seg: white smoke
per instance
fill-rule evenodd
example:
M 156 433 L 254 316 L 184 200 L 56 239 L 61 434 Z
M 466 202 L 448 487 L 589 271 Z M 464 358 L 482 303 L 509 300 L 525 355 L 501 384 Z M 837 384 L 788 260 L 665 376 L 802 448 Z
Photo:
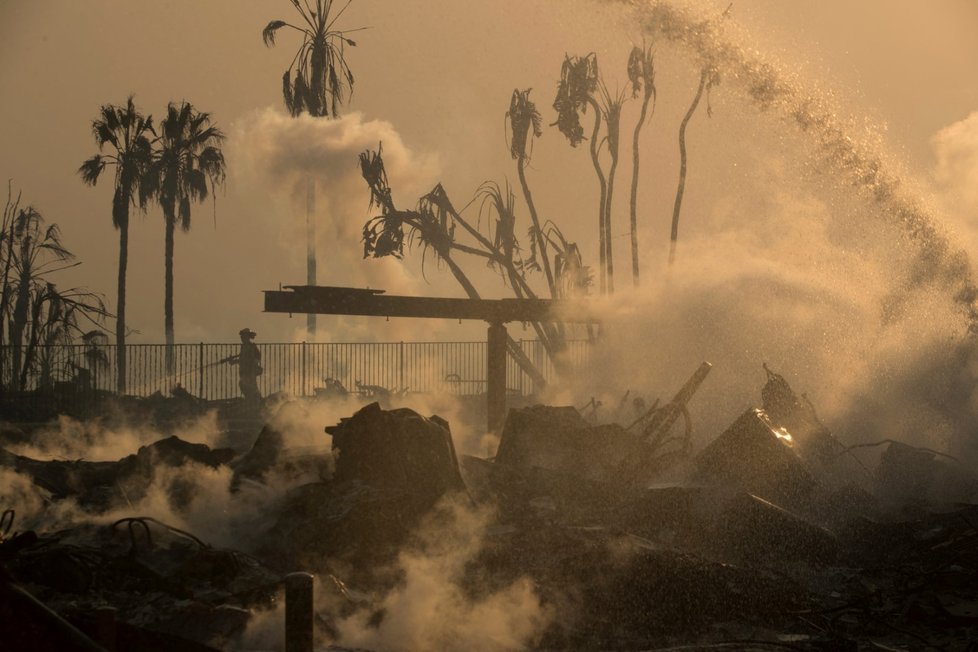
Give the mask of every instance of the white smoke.
M 950 193 L 965 203 L 964 210 L 969 213 L 973 222 L 978 215 L 978 110 L 960 121 L 943 128 L 932 137 L 931 144 L 936 158 L 935 175 L 937 181 L 944 192 Z
M 390 122 L 367 119 L 357 111 L 335 119 L 315 118 L 305 114 L 295 117 L 267 107 L 233 123 L 228 144 L 229 168 L 233 170 L 239 191 L 253 196 L 257 204 L 269 205 L 272 213 L 264 218 L 275 223 L 274 229 L 292 284 L 306 283 L 306 204 L 308 179 L 316 180 L 315 209 L 317 264 L 317 285 L 379 288 L 393 294 L 431 294 L 415 264 L 391 257 L 363 260 L 362 228 L 367 219 L 380 211 L 368 208 L 370 194 L 359 170 L 358 155 L 368 149 L 375 151 L 382 142 L 385 166 L 396 192 L 395 200 L 399 207 L 412 208 L 417 197 L 429 190 L 437 178 L 438 164 L 436 157 L 413 153 Z M 330 317 L 328 325 L 329 339 L 411 339 L 431 330 L 421 322 L 402 320 L 386 326 L 375 320 Z M 295 339 L 305 339 L 297 321 Z
M 476 650 L 481 651 L 526 649 L 549 623 L 552 613 L 542 605 L 531 581 L 525 577 L 502 589 L 474 598 L 464 587 L 463 578 L 466 568 L 483 547 L 491 512 L 451 504 L 438 509 L 420 530 L 418 545 L 403 551 L 398 557 L 398 565 L 403 574 L 403 581 L 380 599 L 376 609 L 362 611 L 338 623 L 338 644 L 371 649 L 396 650 Z M 384 614 L 378 625 L 371 619 L 378 610 Z

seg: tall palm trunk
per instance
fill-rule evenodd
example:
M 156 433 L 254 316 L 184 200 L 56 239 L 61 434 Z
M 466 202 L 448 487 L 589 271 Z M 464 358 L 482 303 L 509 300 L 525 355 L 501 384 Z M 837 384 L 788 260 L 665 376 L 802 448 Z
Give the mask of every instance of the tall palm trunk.
M 607 248 L 605 222 L 605 212 L 607 197 L 607 183 L 599 162 L 598 153 L 598 139 L 601 123 L 601 114 L 599 106 L 595 100 L 589 98 L 588 102 L 592 108 L 595 118 L 590 145 L 590 154 L 595 171 L 599 181 L 600 189 L 599 218 L 599 253 L 600 275 L 600 292 L 604 295 L 607 291 Z
M 15 231 L 15 217 L 20 196 L 19 194 L 17 201 L 11 204 L 9 197 L 4 215 L 4 226 L 10 225 L 5 231 L 6 243 L 6 253 L 4 259 L 4 269 L 2 275 L 2 288 L 0 288 L 0 347 L 7 343 L 6 337 L 7 319 L 11 296 L 11 287 L 10 272 L 13 261 L 13 243 Z M 4 374 L 5 370 L 2 365 L 6 357 L 0 350 L 0 390 L 4 387 L 6 377 Z M 15 376 L 11 375 L 9 383 L 13 386 Z M 8 184 L 8 195 L 10 193 Z
M 608 176 L 608 185 L 605 209 L 605 232 L 607 275 L 607 287 L 609 295 L 614 293 L 614 278 L 613 245 L 611 222 L 614 186 L 619 157 L 619 127 L 620 113 L 609 115 L 607 121 L 609 152 L 611 159 Z
M 120 225 L 120 237 L 118 271 L 116 335 L 117 392 L 121 395 L 125 394 L 126 390 L 126 294 L 126 281 L 128 257 L 128 214 Z
M 164 305 L 165 327 L 165 362 L 166 372 L 169 377 L 175 372 L 174 355 L 174 320 L 173 297 L 174 286 L 173 275 L 174 237 L 176 217 L 172 205 L 165 216 L 165 294 Z
M 697 91 L 691 104 L 681 123 L 679 131 L 680 163 L 680 171 L 678 187 L 674 205 L 671 234 L 669 261 L 670 266 L 674 263 L 677 245 L 679 221 L 685 186 L 687 167 L 686 132 L 689 123 L 702 97 L 708 77 L 707 71 L 702 71 Z
M 317 273 L 316 252 L 315 205 L 316 185 L 314 177 L 310 176 L 307 178 L 306 197 L 307 256 L 307 285 L 313 286 L 317 285 Z M 312 341 L 316 339 L 317 322 L 315 314 L 307 314 L 307 337 Z
M 30 286 L 31 276 L 25 254 L 29 246 L 22 241 L 21 245 L 22 253 L 22 266 L 19 271 L 17 293 L 13 308 L 11 328 L 11 342 L 14 346 L 13 357 L 12 379 L 15 384 L 21 376 L 22 367 L 25 363 L 23 355 L 25 351 L 24 346 L 24 335 L 29 319 L 30 295 Z M 24 384 L 17 385 L 20 390 L 24 390 Z
M 526 157 L 520 156 L 517 161 L 518 175 L 531 218 L 538 250 L 543 263 L 543 268 L 546 276 L 551 297 L 557 299 L 557 289 L 548 254 L 546 240 L 543 234 L 542 229 L 525 173 Z
M 639 143 L 641 130 L 647 118 L 647 111 L 651 97 L 651 93 L 646 93 L 643 100 L 639 119 L 634 129 L 632 146 L 633 160 L 633 166 L 630 193 L 630 228 L 633 286 L 637 287 L 640 282 L 640 268 L 638 250 L 637 221 L 637 197 L 640 161 Z

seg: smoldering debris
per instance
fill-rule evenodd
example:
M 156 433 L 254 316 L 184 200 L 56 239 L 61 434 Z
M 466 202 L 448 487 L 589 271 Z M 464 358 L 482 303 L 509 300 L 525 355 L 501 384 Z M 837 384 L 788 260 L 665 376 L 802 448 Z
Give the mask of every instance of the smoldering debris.
M 316 575 L 314 635 L 318 649 L 774 649 L 966 649 L 977 644 L 978 482 L 970 469 L 945 453 L 890 440 L 849 446 L 820 422 L 814 405 L 777 373 L 767 369 L 759 406 L 729 417 L 731 425 L 698 451 L 691 446 L 691 421 L 706 408 L 693 399 L 709 368 L 698 368 L 665 405 L 640 406 L 621 423 L 598 423 L 570 407 L 539 406 L 511 409 L 494 458 L 459 455 L 448 422 L 407 409 L 370 404 L 314 433 L 289 430 L 310 422 L 291 404 L 238 448 L 215 448 L 169 435 L 115 461 L 41 460 L 0 449 L 4 511 L 0 532 L 0 621 L 31 640 L 32 649 L 84 649 L 95 639 L 107 649 L 284 649 L 284 576 L 299 569 Z

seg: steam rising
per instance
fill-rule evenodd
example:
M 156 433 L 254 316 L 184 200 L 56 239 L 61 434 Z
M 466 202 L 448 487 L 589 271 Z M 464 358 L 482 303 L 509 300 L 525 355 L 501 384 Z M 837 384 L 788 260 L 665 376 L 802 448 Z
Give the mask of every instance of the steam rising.
M 453 504 L 436 511 L 420 531 L 417 544 L 400 554 L 398 564 L 404 580 L 380 600 L 379 608 L 384 614 L 378 626 L 369 624 L 373 614 L 364 610 L 339 623 L 339 643 L 343 645 L 388 650 L 509 650 L 526 648 L 549 622 L 550 612 L 541 605 L 530 579 L 524 578 L 501 590 L 475 598 L 463 588 L 463 578 L 467 563 L 473 560 L 484 544 L 491 513 Z
M 421 194 L 421 189 L 432 185 L 437 172 L 437 163 L 432 157 L 419 156 L 410 150 L 390 123 L 378 120 L 366 120 L 362 114 L 354 112 L 335 119 L 314 118 L 305 113 L 295 118 L 279 110 L 266 109 L 251 114 L 233 125 L 229 145 L 230 169 L 236 170 L 238 185 L 257 198 L 265 194 L 278 198 L 272 219 L 295 268 L 291 282 L 301 284 L 305 282 L 306 195 L 307 179 L 314 179 L 317 187 L 315 212 L 318 267 L 318 284 L 325 285 L 381 288 L 397 294 L 419 294 L 422 282 L 403 262 L 391 257 L 365 264 L 360 244 L 362 226 L 368 216 L 369 194 L 357 164 L 358 154 L 367 149 L 376 149 L 382 141 L 385 161 L 389 171 L 409 198 Z M 350 320 L 330 319 L 330 339 L 361 338 L 368 336 L 361 325 Z M 421 329 L 420 323 L 400 322 L 403 329 Z
M 978 208 L 978 112 L 974 112 L 966 118 L 939 131 L 932 139 L 932 144 L 936 157 L 936 179 L 943 191 L 954 194 L 955 198 L 964 200 L 964 210 L 968 212 L 972 223 Z
M 637 291 L 621 293 L 604 301 L 606 339 L 594 355 L 598 368 L 572 392 L 555 397 L 568 402 L 594 395 L 604 402 L 607 417 L 627 388 L 667 400 L 703 359 L 714 363 L 714 372 L 693 402 L 693 416 L 702 444 L 718 434 L 741 409 L 757 404 L 763 361 L 786 373 L 796 387 L 807 392 L 833 428 L 849 441 L 894 438 L 952 449 L 959 454 L 975 455 L 972 433 L 978 385 L 966 334 L 978 324 L 975 287 L 969 258 L 939 223 L 933 211 L 878 142 L 879 136 L 840 117 L 828 94 L 808 90 L 793 76 L 727 36 L 736 31 L 716 14 L 699 15 L 664 2 L 629 2 L 647 32 L 658 40 L 680 46 L 700 66 L 716 67 L 725 89 L 733 87 L 736 98 L 721 98 L 718 112 L 728 120 L 750 121 L 759 137 L 736 144 L 753 173 L 743 177 L 741 186 L 717 197 L 697 220 L 707 224 L 680 240 L 680 255 L 675 267 L 659 270 Z M 935 139 L 939 178 L 948 186 L 975 174 L 973 118 L 942 131 Z

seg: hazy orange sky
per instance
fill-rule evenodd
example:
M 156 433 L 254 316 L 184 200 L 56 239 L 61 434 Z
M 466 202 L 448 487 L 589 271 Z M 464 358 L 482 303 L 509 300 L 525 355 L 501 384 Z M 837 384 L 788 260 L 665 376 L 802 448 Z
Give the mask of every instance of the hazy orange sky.
M 168 101 L 187 100 L 211 115 L 227 134 L 228 182 L 217 201 L 216 227 L 211 203 L 195 207 L 192 232 L 176 236 L 176 341 L 232 341 L 243 325 L 258 330 L 261 342 L 301 339 L 302 318 L 261 314 L 261 290 L 305 281 L 302 215 L 291 202 L 289 182 L 266 168 L 272 147 L 282 145 L 281 76 L 299 44 L 295 36 L 281 31 L 276 48 L 263 47 L 260 31 L 269 20 L 293 16 L 286 0 L 162 0 L 154 3 L 125 0 L 5 0 L 0 3 L 0 86 L 4 99 L 0 124 L 0 174 L 48 219 L 61 225 L 65 243 L 84 264 L 58 280 L 60 285 L 83 285 L 103 293 L 114 307 L 118 238 L 110 218 L 111 174 L 94 189 L 83 185 L 75 170 L 97 150 L 88 128 L 101 103 L 122 103 L 131 92 L 142 111 L 160 116 Z M 539 0 L 355 0 L 342 21 L 348 27 L 369 26 L 348 56 L 357 81 L 343 143 L 354 155 L 363 140 L 380 132 L 404 144 L 389 181 L 404 208 L 440 179 L 461 207 L 485 179 L 516 180 L 504 139 L 503 119 L 513 87 L 530 88 L 547 125 L 554 120 L 550 105 L 563 53 L 597 52 L 607 79 L 625 85 L 624 61 L 642 34 L 615 2 Z M 733 3 L 730 23 L 749 34 L 749 46 L 799 72 L 803 81 L 829 89 L 857 124 L 885 125 L 885 144 L 928 189 L 957 184 L 953 167 L 971 152 L 963 135 L 939 168 L 932 139 L 978 110 L 978 4 L 971 0 L 860 0 L 747 0 Z M 426 287 L 415 256 L 408 256 L 404 268 L 359 259 L 357 232 L 368 215 L 366 194 L 351 154 L 347 170 L 341 160 L 331 161 L 340 190 L 320 201 L 320 285 L 394 284 L 399 291 L 460 295 L 459 289 L 429 266 Z M 695 89 L 696 72 L 680 50 L 659 46 L 659 108 L 646 136 L 648 183 L 642 193 L 642 235 L 651 271 L 664 261 L 676 171 L 675 128 Z M 723 84 L 713 93 L 714 118 L 697 117 L 689 133 L 691 165 L 686 214 L 709 213 L 724 202 L 741 202 L 743 171 L 754 119 L 732 84 Z M 592 216 L 597 189 L 585 152 L 571 150 L 555 129 L 545 128 L 530 174 L 542 210 L 581 244 L 593 265 L 596 249 Z M 131 235 L 128 324 L 137 331 L 132 342 L 162 342 L 163 224 L 158 207 L 134 217 Z M 481 331 L 444 322 L 433 325 L 322 319 L 320 339 L 477 338 Z M 615 235 L 627 233 L 627 197 L 622 189 L 615 211 Z M 620 286 L 625 286 L 627 239 L 616 239 Z M 499 283 L 488 276 L 482 283 L 487 295 L 506 293 Z M 689 238 L 708 225 L 689 218 Z M 717 14 L 730 3 L 724 0 L 703 4 Z M 309 146 L 295 132 L 296 147 Z

